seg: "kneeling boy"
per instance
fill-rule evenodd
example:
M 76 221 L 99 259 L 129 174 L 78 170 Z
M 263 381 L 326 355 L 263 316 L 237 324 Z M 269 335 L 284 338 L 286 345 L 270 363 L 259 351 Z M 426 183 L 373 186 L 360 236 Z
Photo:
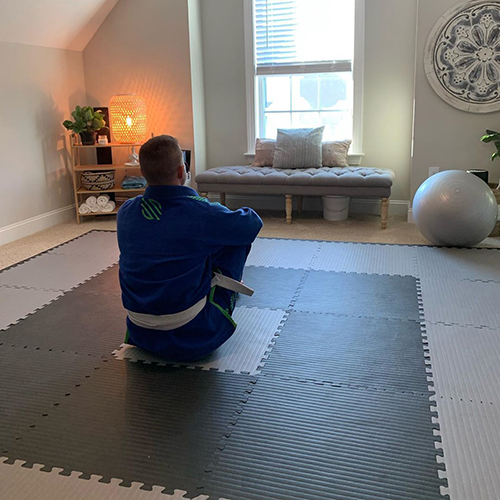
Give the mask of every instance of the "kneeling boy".
M 212 284 L 215 273 L 240 281 L 250 248 L 262 226 L 261 218 L 251 209 L 247 208 L 232 211 L 219 204 L 212 204 L 189 187 L 184 186 L 187 175 L 181 150 L 176 139 L 165 135 L 152 138 L 140 148 L 141 170 L 148 183 L 145 194 L 127 201 L 120 209 L 118 215 L 118 239 L 120 250 L 120 280 L 123 304 L 127 312 L 127 342 L 162 356 L 181 361 L 192 361 L 203 358 L 223 344 L 234 332 L 236 325 L 232 318 L 237 293 Z

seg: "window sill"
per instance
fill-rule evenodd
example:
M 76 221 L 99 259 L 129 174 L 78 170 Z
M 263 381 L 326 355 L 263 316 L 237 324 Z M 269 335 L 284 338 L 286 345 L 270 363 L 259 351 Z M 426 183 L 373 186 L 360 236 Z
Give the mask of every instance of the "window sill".
M 365 155 L 362 153 L 353 153 L 348 155 L 348 161 L 350 166 L 360 166 L 362 159 Z M 256 156 L 254 152 L 248 152 L 243 155 L 247 158 L 252 159 Z

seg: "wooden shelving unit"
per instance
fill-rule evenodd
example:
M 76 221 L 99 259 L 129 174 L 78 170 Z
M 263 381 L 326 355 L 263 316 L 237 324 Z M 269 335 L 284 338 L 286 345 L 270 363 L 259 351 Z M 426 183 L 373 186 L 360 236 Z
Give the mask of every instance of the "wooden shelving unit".
M 104 215 L 109 216 L 117 215 L 118 207 L 112 212 L 105 213 L 101 212 L 85 214 L 79 214 L 79 207 L 86 197 L 93 195 L 98 196 L 102 194 L 125 193 L 129 193 L 133 196 L 143 193 L 146 189 L 122 189 L 121 182 L 130 170 L 131 175 L 139 175 L 139 167 L 132 167 L 121 164 L 111 164 L 89 165 L 81 163 L 81 151 L 98 148 L 125 148 L 140 147 L 141 144 L 132 144 L 110 143 L 103 145 L 99 144 L 91 145 L 83 145 L 78 142 L 77 136 L 71 135 L 71 142 L 73 165 L 73 180 L 75 204 L 77 223 L 81 222 L 81 217 L 98 216 Z M 88 171 L 108 171 L 113 169 L 115 173 L 115 187 L 112 189 L 95 191 L 84 189 L 81 185 L 81 172 Z

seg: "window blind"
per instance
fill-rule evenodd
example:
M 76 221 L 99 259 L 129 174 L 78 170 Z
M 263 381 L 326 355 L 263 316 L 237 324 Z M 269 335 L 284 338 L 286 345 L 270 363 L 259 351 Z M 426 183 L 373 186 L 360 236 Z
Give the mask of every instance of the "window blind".
M 352 70 L 352 54 L 354 21 L 354 0 L 254 0 L 254 19 L 256 62 L 256 75 L 310 73 L 326 73 Z M 335 18 L 343 34 L 347 33 L 342 44 L 332 34 Z M 325 24 L 325 17 L 331 19 L 331 25 Z M 349 41 L 352 30 L 352 42 Z M 352 29 L 348 26 L 352 22 Z

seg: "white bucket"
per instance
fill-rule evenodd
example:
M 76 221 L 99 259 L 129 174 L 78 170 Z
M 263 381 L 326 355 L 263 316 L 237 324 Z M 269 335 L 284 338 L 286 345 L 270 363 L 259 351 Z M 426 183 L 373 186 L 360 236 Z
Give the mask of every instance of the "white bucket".
M 323 209 L 323 213 L 324 219 L 332 221 L 342 221 L 347 219 L 349 214 L 349 207 L 350 197 L 340 196 L 322 196 Z

